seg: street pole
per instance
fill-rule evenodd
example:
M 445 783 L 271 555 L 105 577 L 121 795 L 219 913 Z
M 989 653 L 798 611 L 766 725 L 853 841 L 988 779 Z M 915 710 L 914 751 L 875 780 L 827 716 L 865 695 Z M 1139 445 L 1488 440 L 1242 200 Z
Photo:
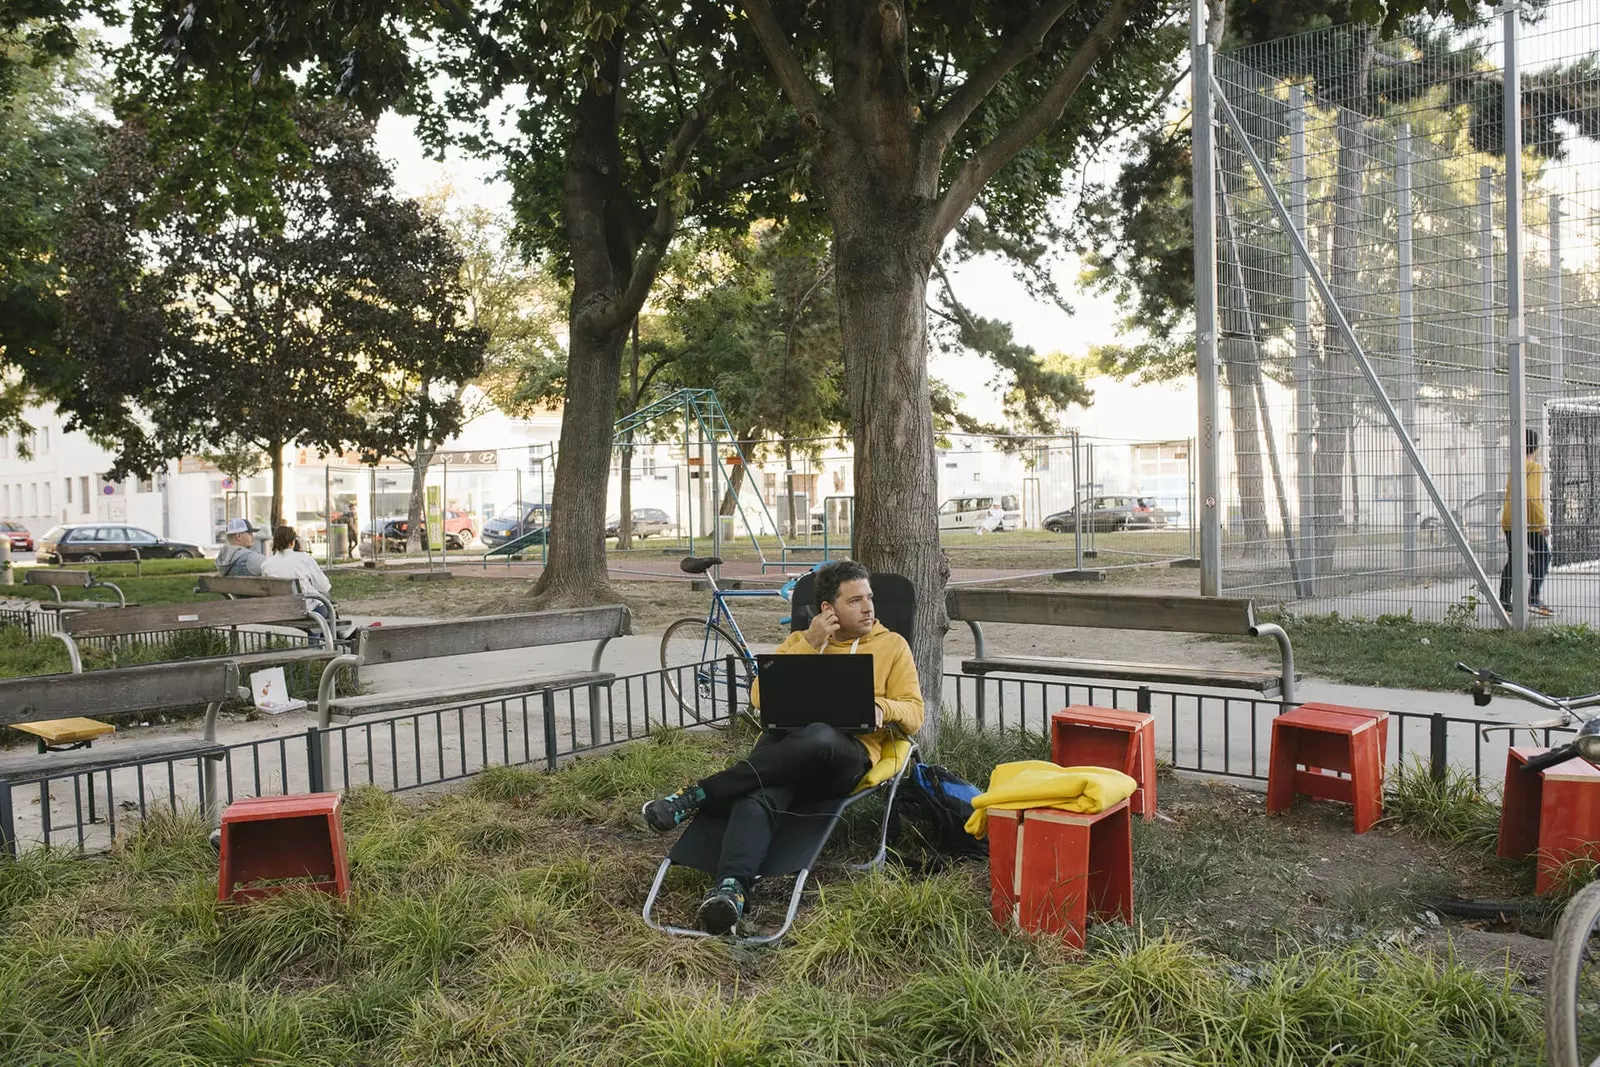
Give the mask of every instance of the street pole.
M 1397 220 L 1398 237 L 1397 262 L 1399 292 L 1398 347 L 1402 372 L 1400 413 L 1405 432 L 1416 443 L 1417 372 L 1414 336 L 1413 261 L 1413 209 L 1411 176 L 1411 134 L 1409 125 L 1401 124 L 1396 151 L 1396 176 L 1398 203 Z M 1408 577 L 1414 577 L 1417 569 L 1417 539 L 1419 518 L 1416 473 L 1411 467 L 1402 465 L 1402 550 L 1404 569 Z
M 1201 594 L 1214 597 L 1220 592 L 1221 544 L 1219 457 L 1220 429 L 1217 419 L 1218 387 L 1218 338 L 1216 264 L 1215 138 L 1211 48 L 1206 38 L 1206 8 L 1204 0 L 1191 0 L 1191 35 L 1194 249 L 1196 305 L 1196 376 L 1198 396 Z
M 1510 427 L 1509 457 L 1511 512 L 1512 619 L 1515 629 L 1526 629 L 1528 617 L 1528 519 L 1527 479 L 1523 476 L 1527 422 L 1525 387 L 1525 346 L 1529 341 L 1525 320 L 1522 253 L 1522 148 L 1520 78 L 1517 53 L 1520 4 L 1512 3 L 1502 8 L 1504 43 L 1504 129 L 1506 168 L 1506 341 Z

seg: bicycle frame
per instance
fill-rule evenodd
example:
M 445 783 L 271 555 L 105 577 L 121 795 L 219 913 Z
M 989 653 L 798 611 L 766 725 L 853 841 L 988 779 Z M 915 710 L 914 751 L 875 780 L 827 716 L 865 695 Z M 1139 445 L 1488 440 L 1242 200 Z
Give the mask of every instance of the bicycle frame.
M 1490 691 L 1497 688 L 1535 706 L 1560 713 L 1558 718 L 1544 721 L 1483 727 L 1480 733 L 1485 736 L 1494 730 L 1545 729 L 1566 727 L 1574 722 L 1587 723 L 1595 716 L 1584 713 L 1584 709 L 1600 707 L 1600 692 L 1569 698 L 1554 697 L 1501 676 L 1490 670 L 1472 668 L 1458 662 L 1457 668 L 1472 674 L 1475 679 L 1473 689 L 1475 702 L 1482 706 L 1488 703 Z
M 792 603 L 793 590 L 799 580 L 799 576 L 790 579 L 777 589 L 741 590 L 726 590 L 719 587 L 714 576 L 708 572 L 704 576 L 712 589 L 712 607 L 707 616 L 702 661 L 718 658 L 710 653 L 713 625 L 719 625 L 730 631 L 737 644 L 737 651 L 753 676 L 756 672 L 756 660 L 728 602 L 733 599 L 780 598 L 786 603 Z M 737 683 L 743 688 L 748 684 L 741 680 Z M 824 564 L 818 564 L 810 569 L 814 571 Z M 790 619 L 786 618 L 782 622 L 787 623 Z

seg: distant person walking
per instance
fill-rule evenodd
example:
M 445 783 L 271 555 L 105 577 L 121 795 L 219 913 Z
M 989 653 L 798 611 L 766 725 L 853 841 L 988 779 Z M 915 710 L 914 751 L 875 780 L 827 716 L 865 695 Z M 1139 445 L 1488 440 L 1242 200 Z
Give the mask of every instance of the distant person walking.
M 1529 608 L 1535 615 L 1550 616 L 1555 612 L 1541 601 L 1542 588 L 1548 569 L 1550 557 L 1549 525 L 1545 491 L 1545 469 L 1538 460 L 1539 438 L 1537 431 L 1526 430 L 1524 476 L 1526 480 L 1529 589 Z M 1512 493 L 1516 474 L 1512 472 L 1508 476 L 1501 521 L 1507 547 L 1508 557 L 1502 572 L 1499 593 L 1500 604 L 1509 612 L 1512 607 Z

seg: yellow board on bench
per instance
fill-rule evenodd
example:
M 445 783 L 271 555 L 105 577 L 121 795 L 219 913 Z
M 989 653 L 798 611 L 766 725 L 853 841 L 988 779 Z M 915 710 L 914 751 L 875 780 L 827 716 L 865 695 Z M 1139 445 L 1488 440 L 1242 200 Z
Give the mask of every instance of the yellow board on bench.
M 14 729 L 36 736 L 43 744 L 50 746 L 88 742 L 115 731 L 115 725 L 88 718 L 75 717 L 62 719 L 19 723 L 13 725 Z

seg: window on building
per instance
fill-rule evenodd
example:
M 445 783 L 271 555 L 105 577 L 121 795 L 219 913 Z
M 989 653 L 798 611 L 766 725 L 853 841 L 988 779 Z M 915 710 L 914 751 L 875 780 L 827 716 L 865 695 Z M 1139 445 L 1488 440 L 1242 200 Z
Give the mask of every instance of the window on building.
M 3 510 L 7 515 L 11 514 L 11 494 L 9 486 L 4 486 L 0 488 L 0 510 Z
M 42 509 L 40 513 L 45 515 L 49 515 L 53 513 L 52 489 L 52 484 L 48 481 L 42 484 Z
M 28 514 L 35 516 L 40 515 L 39 506 L 39 502 L 38 487 L 37 483 L 29 483 L 28 492 Z
M 39 439 L 40 443 L 40 455 L 48 455 L 50 451 L 50 433 L 48 425 L 40 428 L 40 435 Z
M 150 493 L 154 491 L 153 478 L 146 478 L 138 480 L 136 492 L 143 493 Z
M 12 455 L 12 435 L 8 432 L 0 436 L 0 458 L 6 459 L 10 459 Z
M 80 476 L 80 509 L 82 514 L 87 515 L 91 513 L 91 505 L 90 480 L 88 476 Z
M 70 505 L 73 501 L 73 485 L 71 477 L 64 480 L 64 500 L 65 504 Z

